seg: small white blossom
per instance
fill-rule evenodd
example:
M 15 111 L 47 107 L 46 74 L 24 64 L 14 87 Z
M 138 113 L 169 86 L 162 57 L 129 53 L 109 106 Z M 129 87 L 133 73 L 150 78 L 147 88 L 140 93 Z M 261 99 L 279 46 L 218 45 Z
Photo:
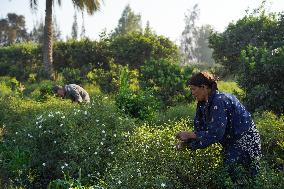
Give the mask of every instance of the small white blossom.
M 54 117 L 54 116 L 51 112 L 50 114 L 49 112 L 48 117 Z
M 163 183 L 162 182 L 161 187 L 165 187 L 166 185 L 167 184 Z
M 118 183 L 119 184 L 123 183 L 119 180 Z
M 42 163 L 43 166 L 46 166 L 46 163 Z
M 64 116 L 60 117 L 63 119 L 66 117 Z

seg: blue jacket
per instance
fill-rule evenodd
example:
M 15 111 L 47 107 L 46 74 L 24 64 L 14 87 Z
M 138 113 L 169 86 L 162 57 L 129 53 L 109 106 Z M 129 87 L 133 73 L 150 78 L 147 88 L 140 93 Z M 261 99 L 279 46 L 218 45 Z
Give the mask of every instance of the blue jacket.
M 197 139 L 189 143 L 189 147 L 192 149 L 204 148 L 211 144 L 219 142 L 223 147 L 228 146 L 236 141 L 241 138 L 246 131 L 255 126 L 252 119 L 250 114 L 234 95 L 223 93 L 217 91 L 212 93 L 208 100 L 208 103 L 204 102 L 199 102 L 197 105 L 196 115 L 194 121 L 194 129 Z

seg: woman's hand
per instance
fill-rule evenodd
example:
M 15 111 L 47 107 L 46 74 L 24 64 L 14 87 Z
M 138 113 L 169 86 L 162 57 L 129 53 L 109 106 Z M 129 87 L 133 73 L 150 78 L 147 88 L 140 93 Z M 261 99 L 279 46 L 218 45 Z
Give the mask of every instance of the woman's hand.
M 192 139 L 196 139 L 196 134 L 194 132 L 180 131 L 182 132 L 178 132 L 176 135 L 176 138 L 184 142 L 185 142 Z

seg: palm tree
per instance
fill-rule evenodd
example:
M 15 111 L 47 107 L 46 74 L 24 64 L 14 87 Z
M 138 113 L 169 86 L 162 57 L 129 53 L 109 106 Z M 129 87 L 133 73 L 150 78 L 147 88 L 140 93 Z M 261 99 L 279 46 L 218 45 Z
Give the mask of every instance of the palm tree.
M 52 11 L 53 5 L 55 0 L 46 0 L 45 20 L 44 33 L 43 54 L 43 62 L 45 70 L 47 75 L 50 79 L 54 79 L 53 61 L 52 54 L 52 49 L 53 45 L 52 41 L 53 35 L 52 29 L 53 31 L 52 24 Z M 102 0 L 72 0 L 74 7 L 82 11 L 87 10 L 88 14 L 92 15 L 94 12 L 99 10 Z M 30 5 L 32 9 L 36 9 L 37 8 L 38 0 L 30 0 Z M 57 0 L 59 6 L 61 6 L 61 0 Z

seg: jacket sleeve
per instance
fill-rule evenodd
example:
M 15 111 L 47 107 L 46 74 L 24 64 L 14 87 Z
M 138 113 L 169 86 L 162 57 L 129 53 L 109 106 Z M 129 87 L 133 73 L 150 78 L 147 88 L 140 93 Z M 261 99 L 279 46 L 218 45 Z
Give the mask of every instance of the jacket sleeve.
M 197 137 L 194 141 L 188 143 L 189 148 L 194 149 L 204 148 L 210 145 L 211 144 L 218 142 L 223 136 L 224 135 L 227 123 L 227 119 L 225 103 L 222 99 L 218 99 L 214 101 L 213 101 L 209 111 L 211 111 L 210 113 L 210 117 L 205 128 L 208 128 L 204 130 L 195 130 L 195 133 Z

